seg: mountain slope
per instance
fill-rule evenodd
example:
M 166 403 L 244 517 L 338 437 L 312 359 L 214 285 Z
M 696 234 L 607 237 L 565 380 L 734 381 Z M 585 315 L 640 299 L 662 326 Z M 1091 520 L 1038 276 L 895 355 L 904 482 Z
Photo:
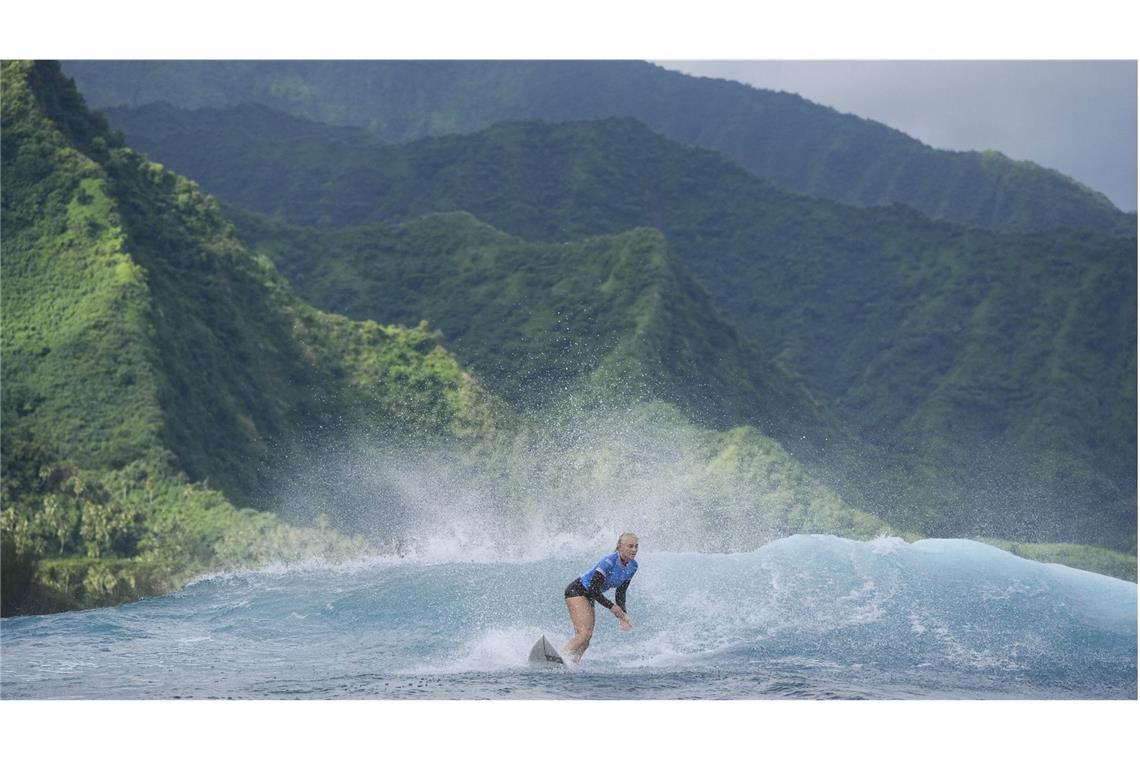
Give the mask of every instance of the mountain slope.
M 1062 227 L 1090 227 L 1127 236 L 1136 235 L 1136 216 L 1120 212 L 1106 197 L 1057 172 L 991 152 L 937 151 L 887 126 L 822 107 L 791 94 L 759 90 L 734 82 L 692 77 L 638 61 L 321 61 L 268 62 L 74 61 L 66 66 L 96 107 L 141 106 L 162 100 L 188 108 L 256 103 L 331 125 L 363 127 L 388 142 L 481 130 L 497 122 L 538 119 L 553 121 L 622 117 L 636 118 L 668 138 L 722 152 L 753 172 L 790 190 L 858 205 L 909 204 L 935 218 L 989 228 L 1021 231 Z
M 280 134 L 271 130 L 268 111 L 249 106 L 252 123 L 266 127 L 236 136 L 227 130 L 204 130 L 210 115 L 198 114 L 192 151 L 173 138 L 161 149 L 232 202 L 302 224 L 342 224 L 462 209 L 524 238 L 563 240 L 645 226 L 660 228 L 682 260 L 746 337 L 797 375 L 866 439 L 912 462 L 918 494 L 883 498 L 933 500 L 942 530 L 965 529 L 1042 539 L 1077 536 L 1125 549 L 1134 543 L 1135 367 L 1135 243 L 1088 231 L 1006 236 L 932 222 L 902 207 L 860 210 L 784 193 L 715 154 L 670 143 L 635 122 L 616 120 L 575 124 L 509 124 L 467 137 L 448 137 L 396 147 L 337 140 L 288 139 L 285 135 L 305 126 L 281 118 Z M 275 189 L 261 192 L 253 179 Z
M 48 606 L 97 603 L 155 589 L 137 581 L 141 560 L 161 564 L 159 589 L 186 571 L 252 559 L 274 550 L 360 547 L 325 530 L 294 530 L 270 517 L 239 511 L 233 505 L 275 507 L 293 459 L 317 454 L 326 443 L 397 435 L 477 440 L 509 416 L 424 329 L 384 327 L 319 312 L 296 298 L 267 260 L 251 257 L 233 237 L 215 202 L 186 180 L 163 170 L 117 144 L 101 119 L 88 112 L 70 81 L 52 63 L 6 62 L 3 68 L 3 444 L 5 557 L 60 557 L 38 577 L 47 596 L 82 595 L 28 603 Z
M 248 498 L 260 484 L 251 472 L 221 476 L 239 460 L 264 460 L 275 447 L 285 453 L 312 429 L 329 425 L 336 417 L 370 408 L 388 388 L 355 385 L 348 365 L 355 359 L 328 347 L 333 333 L 358 331 L 360 348 L 374 351 L 391 342 L 393 358 L 414 360 L 416 351 L 431 352 L 431 338 L 361 325 L 351 328 L 296 301 L 268 263 L 249 256 L 232 237 L 215 204 L 190 183 L 125 151 L 97 147 L 105 138 L 88 126 L 94 159 L 60 142 L 48 122 L 37 121 L 29 95 L 64 91 L 65 84 L 34 81 L 51 75 L 34 66 L 29 75 L 31 93 L 23 93 L 16 75 L 7 101 L 5 196 L 34 212 L 26 215 L 6 204 L 6 321 L 11 327 L 7 359 L 14 392 L 21 392 L 25 367 L 36 379 L 29 386 L 66 382 L 81 398 L 69 403 L 65 392 L 52 393 L 47 405 L 32 412 L 28 423 L 51 433 L 50 445 L 85 465 L 121 467 L 123 458 L 90 449 L 110 423 L 81 409 L 105 409 L 118 420 L 131 418 L 107 400 L 121 394 L 146 410 L 149 434 L 137 433 L 133 456 L 155 443 L 155 434 L 186 463 L 192 476 L 214 475 Z M 394 415 L 374 414 L 372 425 L 423 428 L 424 418 L 401 423 Z M 85 358 L 114 365 L 82 372 Z M 50 148 L 62 152 L 62 159 L 39 161 Z M 122 347 L 101 345 L 107 338 L 123 341 Z
M 707 426 L 722 427 L 749 421 L 793 448 L 807 439 L 841 438 L 838 430 L 801 385 L 720 319 L 709 297 L 682 268 L 658 231 L 647 229 L 567 243 L 537 243 L 508 236 L 464 213 L 430 216 L 403 224 L 379 224 L 328 232 L 284 225 L 234 210 L 238 236 L 275 261 L 309 299 L 352 317 L 403 323 L 422 316 L 441 329 L 446 345 L 497 394 L 530 408 L 555 402 L 586 387 L 606 398 L 661 399 L 676 405 Z

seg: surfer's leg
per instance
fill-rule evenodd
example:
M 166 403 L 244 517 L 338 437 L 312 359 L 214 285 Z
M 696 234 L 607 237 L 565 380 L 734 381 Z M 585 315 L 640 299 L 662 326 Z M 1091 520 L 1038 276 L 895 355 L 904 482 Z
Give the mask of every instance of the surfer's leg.
M 565 651 L 574 662 L 578 662 L 589 645 L 595 622 L 594 606 L 587 597 L 566 597 L 566 603 L 575 632 L 574 636 L 565 644 Z

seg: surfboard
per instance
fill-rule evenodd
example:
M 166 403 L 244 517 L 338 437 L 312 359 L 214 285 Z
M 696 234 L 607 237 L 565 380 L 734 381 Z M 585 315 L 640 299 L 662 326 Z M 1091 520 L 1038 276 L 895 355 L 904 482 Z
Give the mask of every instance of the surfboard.
M 534 644 L 530 652 L 529 659 L 529 666 L 542 666 L 551 667 L 564 666 L 565 662 L 555 647 L 551 644 L 544 635 Z

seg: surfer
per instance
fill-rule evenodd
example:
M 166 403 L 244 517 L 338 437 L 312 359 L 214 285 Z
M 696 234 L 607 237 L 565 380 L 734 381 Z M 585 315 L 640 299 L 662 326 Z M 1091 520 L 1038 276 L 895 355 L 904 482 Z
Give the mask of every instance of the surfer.
M 630 582 L 638 567 L 635 557 L 638 550 L 638 535 L 626 532 L 619 537 L 615 552 L 604 557 L 581 576 L 573 580 L 565 590 L 565 600 L 575 633 L 565 646 L 565 652 L 574 663 L 578 662 L 589 645 L 595 624 L 594 602 L 600 603 L 614 614 L 623 630 L 632 630 L 632 625 L 626 612 L 626 595 Z M 611 602 L 602 592 L 616 587 L 615 601 Z

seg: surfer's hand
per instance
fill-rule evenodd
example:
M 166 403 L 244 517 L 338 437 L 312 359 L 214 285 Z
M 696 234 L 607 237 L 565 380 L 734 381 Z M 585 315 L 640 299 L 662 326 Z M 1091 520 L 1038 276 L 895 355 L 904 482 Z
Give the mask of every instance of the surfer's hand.
M 624 617 L 619 620 L 620 626 L 622 630 L 628 631 L 633 629 L 633 626 L 628 617 Z
M 619 605 L 614 604 L 611 609 L 613 613 L 619 620 L 622 630 L 632 630 L 632 625 L 623 609 Z

